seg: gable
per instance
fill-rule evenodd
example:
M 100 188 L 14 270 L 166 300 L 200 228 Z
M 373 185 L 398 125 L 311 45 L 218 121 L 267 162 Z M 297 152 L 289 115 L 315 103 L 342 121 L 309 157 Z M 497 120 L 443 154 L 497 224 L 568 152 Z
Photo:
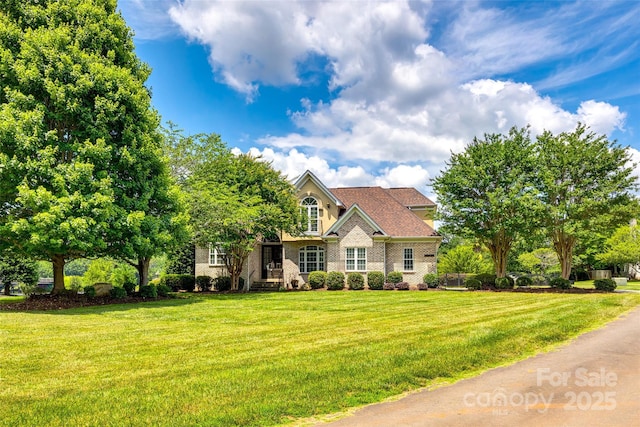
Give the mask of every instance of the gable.
M 357 205 L 380 229 L 382 233 L 391 237 L 417 238 L 430 237 L 439 237 L 438 233 L 429 225 L 400 202 L 389 191 L 379 187 L 353 187 L 351 188 L 336 188 L 331 190 L 345 205 L 348 209 Z
M 384 235 L 384 233 L 379 225 L 356 204 L 354 204 L 340 218 L 326 233 L 327 236 L 344 236 L 356 226 L 368 236 L 372 236 L 375 234 Z

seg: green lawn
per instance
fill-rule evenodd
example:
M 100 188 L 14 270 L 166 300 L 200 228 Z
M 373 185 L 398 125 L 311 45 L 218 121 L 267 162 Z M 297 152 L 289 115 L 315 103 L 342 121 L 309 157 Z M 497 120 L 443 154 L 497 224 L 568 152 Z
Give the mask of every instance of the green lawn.
M 633 290 L 640 291 L 640 281 L 634 281 L 630 281 L 625 285 L 618 286 L 616 290 Z M 586 289 L 594 289 L 594 280 L 588 280 L 586 281 L 579 281 L 574 283 L 574 286 Z
M 606 322 L 640 304 L 639 294 L 535 294 L 417 291 L 356 292 L 352 291 L 203 296 L 133 305 L 97 307 L 52 312 L 24 313 L 0 311 L 0 350 L 4 360 L 0 365 L 0 415 L 3 425 L 63 426 L 150 425 L 252 425 L 259 426 L 289 423 L 381 400 L 420 387 L 451 381 L 537 353 Z

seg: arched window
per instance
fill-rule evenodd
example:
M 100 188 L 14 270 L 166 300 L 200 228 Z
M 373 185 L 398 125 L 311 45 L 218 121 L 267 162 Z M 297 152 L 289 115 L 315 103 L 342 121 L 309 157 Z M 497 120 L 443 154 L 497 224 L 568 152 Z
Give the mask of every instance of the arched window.
M 301 273 L 309 273 L 313 271 L 325 271 L 325 251 L 323 247 L 311 245 L 303 247 L 299 250 L 299 268 Z
M 318 203 L 316 199 L 312 197 L 307 197 L 302 200 L 301 204 L 303 211 L 307 218 L 307 233 L 317 234 L 319 230 L 318 217 Z

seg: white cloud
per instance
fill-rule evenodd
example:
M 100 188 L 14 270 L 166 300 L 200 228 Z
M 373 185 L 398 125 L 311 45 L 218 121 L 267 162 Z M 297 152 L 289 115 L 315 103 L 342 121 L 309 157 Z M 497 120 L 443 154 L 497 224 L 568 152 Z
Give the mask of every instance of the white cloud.
M 260 85 L 286 86 L 302 84 L 300 75 L 310 55 L 321 55 L 328 62 L 330 100 L 302 99 L 300 108 L 289 115 L 300 131 L 284 135 L 265 136 L 256 141 L 265 148 L 255 150 L 292 178 L 309 168 L 329 185 L 366 185 L 423 186 L 427 179 L 436 175 L 451 151 L 458 152 L 475 137 L 485 133 L 504 132 L 510 127 L 530 125 L 534 134 L 546 129 L 555 133 L 574 129 L 578 120 L 588 124 L 595 132 L 608 134 L 624 127 L 625 115 L 614 105 L 593 100 L 582 102 L 575 112 L 568 111 L 552 99 L 541 94 L 530 84 L 486 77 L 520 69 L 534 63 L 584 49 L 584 39 L 578 43 L 564 26 L 579 15 L 577 5 L 561 6 L 554 17 L 546 12 L 527 20 L 499 9 L 482 9 L 479 4 L 465 2 L 439 48 L 429 43 L 430 31 L 427 22 L 431 9 L 403 1 L 381 2 L 230 2 L 185 0 L 170 8 L 170 15 L 186 36 L 210 48 L 210 60 L 217 78 L 252 100 L 258 95 Z M 369 165 L 334 167 L 336 163 Z

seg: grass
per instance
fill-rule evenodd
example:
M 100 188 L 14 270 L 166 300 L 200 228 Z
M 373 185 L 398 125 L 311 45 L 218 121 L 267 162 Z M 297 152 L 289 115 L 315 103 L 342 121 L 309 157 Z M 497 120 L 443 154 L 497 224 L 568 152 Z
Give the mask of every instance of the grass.
M 630 281 L 625 285 L 618 286 L 615 290 L 631 290 L 640 291 L 640 281 L 634 281 Z M 576 281 L 573 286 L 586 289 L 594 289 L 594 280 L 587 280 L 585 281 Z
M 4 358 L 0 368 L 0 417 L 4 425 L 62 426 L 153 425 L 263 426 L 289 423 L 381 400 L 417 388 L 452 381 L 532 355 L 607 322 L 640 303 L 640 294 L 525 294 L 466 292 L 380 292 L 321 292 L 202 296 L 141 304 L 94 307 L 54 312 L 0 312 L 0 351 Z

